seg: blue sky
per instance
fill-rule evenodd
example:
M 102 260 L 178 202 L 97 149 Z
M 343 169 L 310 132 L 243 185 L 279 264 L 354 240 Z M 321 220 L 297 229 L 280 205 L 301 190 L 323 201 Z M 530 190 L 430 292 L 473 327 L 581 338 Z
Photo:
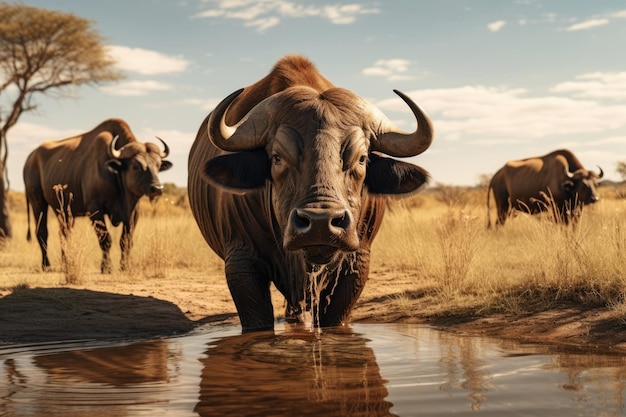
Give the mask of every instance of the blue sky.
M 23 4 L 73 13 L 93 21 L 127 78 L 117 84 L 76 89 L 73 100 L 37 97 L 38 110 L 24 115 L 8 135 L 10 189 L 23 190 L 22 167 L 27 154 L 44 140 L 65 138 L 89 130 L 108 117 L 125 118 L 140 141 L 153 141 L 157 135 L 169 142 L 174 167 L 161 175 L 162 181 L 186 186 L 188 153 L 202 119 L 226 95 L 263 77 L 283 54 L 299 53 L 309 57 L 332 83 L 351 90 L 375 103 L 400 127 L 411 131 L 416 125 L 406 105 L 391 91 L 396 88 L 408 94 L 432 117 L 436 137 L 429 151 L 410 160 L 431 172 L 433 184 L 476 185 L 481 175 L 495 173 L 507 160 L 539 155 L 564 146 L 576 153 L 587 168 L 603 167 L 606 178 L 620 180 L 614 165 L 626 159 L 626 5 L 625 1 L 551 0 L 394 0 L 382 1 L 324 0 L 107 0 L 24 0 Z M 7 106 L 0 96 L 0 108 Z

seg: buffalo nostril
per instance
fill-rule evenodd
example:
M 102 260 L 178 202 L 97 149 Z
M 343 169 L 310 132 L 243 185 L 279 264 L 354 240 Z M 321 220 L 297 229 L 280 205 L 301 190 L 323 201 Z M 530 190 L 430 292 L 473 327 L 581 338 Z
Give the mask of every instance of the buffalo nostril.
M 308 230 L 311 226 L 311 221 L 310 217 L 306 215 L 306 212 L 299 210 L 293 210 L 291 217 L 291 222 L 293 227 L 297 230 L 303 232 Z
M 344 229 L 348 229 L 350 225 L 350 218 L 347 213 L 348 212 L 344 212 L 342 215 L 334 218 L 330 222 L 333 227 Z
M 321 236 L 330 236 L 336 234 L 342 234 L 351 227 L 351 216 L 347 210 L 325 209 L 312 208 L 310 209 L 294 209 L 290 216 L 290 223 L 293 230 L 297 233 L 302 235 Z

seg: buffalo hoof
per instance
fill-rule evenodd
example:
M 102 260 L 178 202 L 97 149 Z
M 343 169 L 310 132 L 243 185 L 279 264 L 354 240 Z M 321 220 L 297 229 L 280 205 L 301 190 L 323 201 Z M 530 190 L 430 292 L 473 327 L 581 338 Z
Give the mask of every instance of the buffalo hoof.
M 101 273 L 104 274 L 111 274 L 112 270 L 110 263 L 103 263 L 101 266 Z
M 47 272 L 51 270 L 51 265 L 47 257 L 42 260 L 42 271 Z

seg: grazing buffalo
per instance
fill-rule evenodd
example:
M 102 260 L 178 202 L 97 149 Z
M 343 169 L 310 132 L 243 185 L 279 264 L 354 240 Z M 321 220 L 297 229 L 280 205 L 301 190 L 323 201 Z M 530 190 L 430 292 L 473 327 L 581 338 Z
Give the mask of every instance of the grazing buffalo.
M 25 187 L 28 217 L 28 240 L 30 240 L 30 206 L 36 223 L 36 234 L 42 253 L 42 268 L 47 269 L 50 265 L 47 253 L 47 220 L 48 206 L 52 207 L 60 222 L 62 234 L 66 237 L 76 216 L 89 216 L 97 234 L 103 254 L 101 269 L 102 273 L 112 271 L 109 256 L 111 241 L 105 222 L 106 214 L 114 226 L 124 224 L 120 244 L 122 250 L 121 267 L 126 269 L 132 242 L 132 235 L 137 219 L 137 203 L 142 196 L 147 195 L 152 199 L 162 194 L 163 187 L 158 178 L 158 172 L 171 168 L 172 163 L 163 159 L 170 153 L 166 143 L 159 139 L 165 148 L 162 152 L 156 144 L 138 142 L 125 121 L 118 119 L 110 119 L 103 122 L 94 129 L 78 136 L 58 141 L 47 141 L 34 150 L 26 160 L 23 172 Z
M 189 156 L 188 191 L 191 208 L 201 231 L 208 244 L 225 262 L 225 275 L 244 331 L 274 328 L 273 311 L 270 294 L 270 282 L 286 297 L 287 317 L 298 321 L 311 314 L 315 326 L 337 325 L 346 321 L 365 284 L 368 275 L 371 244 L 381 224 L 388 195 L 413 193 L 427 182 L 429 174 L 420 167 L 384 156 L 408 157 L 423 153 L 432 143 L 433 131 L 429 118 L 409 97 L 396 91 L 413 112 L 418 128 L 410 134 L 396 129 L 376 107 L 350 91 L 336 87 L 320 74 L 312 63 L 305 58 L 293 55 L 282 58 L 265 78 L 226 97 L 202 122 Z
M 492 226 L 489 214 L 490 196 L 492 190 L 498 215 L 496 225 L 503 225 L 510 214 L 515 210 L 534 214 L 546 211 L 551 212 L 554 217 L 555 221 L 565 223 L 576 222 L 580 215 L 583 205 L 594 203 L 599 200 L 596 189 L 599 180 L 604 175 L 601 167 L 598 173 L 586 170 L 570 150 L 557 150 L 543 156 L 511 161 L 507 162 L 493 177 L 489 185 L 487 196 L 488 222 L 488 227 Z

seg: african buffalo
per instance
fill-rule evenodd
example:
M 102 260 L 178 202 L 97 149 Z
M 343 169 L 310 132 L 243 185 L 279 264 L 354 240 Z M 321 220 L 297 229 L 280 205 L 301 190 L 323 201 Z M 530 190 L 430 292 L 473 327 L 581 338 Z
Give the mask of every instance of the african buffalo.
M 599 198 L 596 189 L 599 179 L 604 176 L 601 167 L 598 173 L 585 169 L 573 153 L 568 150 L 557 150 L 542 156 L 507 162 L 493 177 L 490 182 L 487 195 L 488 227 L 492 226 L 489 214 L 490 198 L 491 190 L 493 193 L 498 217 L 495 225 L 504 225 L 507 218 L 514 210 L 535 214 L 546 211 L 551 212 L 555 221 L 567 224 L 578 221 L 583 205 L 595 203 Z
M 36 223 L 36 234 L 42 253 L 42 269 L 47 269 L 50 265 L 47 253 L 47 220 L 48 206 L 52 207 L 60 221 L 61 233 L 66 237 L 76 216 L 89 216 L 94 227 L 103 253 L 101 268 L 102 273 L 112 271 L 109 256 L 111 241 L 105 222 L 106 214 L 114 226 L 124 224 L 120 244 L 122 250 L 121 261 L 122 270 L 127 268 L 129 252 L 132 246 L 132 235 L 137 219 L 137 203 L 142 196 L 146 195 L 153 199 L 162 194 L 163 187 L 158 178 L 158 172 L 171 168 L 172 163 L 163 159 L 169 155 L 169 146 L 159 138 L 165 148 L 162 152 L 156 144 L 138 142 L 125 121 L 118 119 L 108 119 L 89 132 L 64 140 L 44 142 L 28 156 L 23 170 L 28 218 L 28 240 L 30 240 L 30 206 Z
M 202 234 L 210 246 L 225 262 L 225 275 L 244 331 L 274 328 L 273 311 L 270 294 L 270 282 L 286 297 L 288 319 L 301 320 L 310 313 L 315 326 L 337 325 L 346 321 L 365 284 L 368 276 L 371 244 L 381 224 L 388 195 L 413 193 L 428 181 L 428 173 L 420 167 L 383 156 L 409 157 L 423 153 L 432 143 L 433 131 L 429 117 L 406 95 L 396 91 L 414 113 L 418 126 L 415 132 L 407 133 L 394 128 L 388 119 L 373 105 L 350 91 L 336 87 L 320 74 L 312 63 L 303 56 L 289 55 L 280 60 L 265 78 L 228 96 L 202 122 L 189 156 L 188 191 L 191 208 Z

